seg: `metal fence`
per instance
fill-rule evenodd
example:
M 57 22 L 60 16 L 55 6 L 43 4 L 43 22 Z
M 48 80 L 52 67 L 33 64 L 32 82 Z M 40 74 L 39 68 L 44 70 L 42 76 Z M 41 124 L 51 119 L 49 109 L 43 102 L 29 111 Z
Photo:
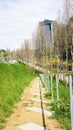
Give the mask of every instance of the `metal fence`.
M 52 101 L 54 101 L 54 97 L 53 88 L 53 74 L 51 73 L 47 74 L 40 74 L 40 77 L 46 88 L 46 90 L 51 92 L 51 97 Z M 73 81 L 72 77 L 73 77 L 72 75 L 69 75 L 68 78 L 69 85 L 70 91 L 70 104 L 71 118 L 71 130 L 73 130 L 73 83 L 72 79 Z M 54 77 L 55 75 L 56 83 L 56 92 L 57 96 L 56 94 L 57 100 L 57 105 L 58 109 L 60 106 L 59 102 L 60 104 L 59 99 L 60 99 L 59 90 L 59 81 L 60 77 L 59 74 L 55 74 Z

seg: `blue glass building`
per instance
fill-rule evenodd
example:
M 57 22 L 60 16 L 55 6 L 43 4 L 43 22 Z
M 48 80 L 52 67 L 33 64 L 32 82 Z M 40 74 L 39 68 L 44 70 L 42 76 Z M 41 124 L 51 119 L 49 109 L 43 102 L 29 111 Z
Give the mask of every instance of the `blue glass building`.
M 44 20 L 43 22 L 39 22 L 39 27 L 44 28 L 42 33 L 44 33 L 45 37 L 46 41 L 45 39 L 46 43 L 45 41 L 46 46 L 49 46 L 50 44 L 54 44 L 55 39 L 56 29 L 57 22 L 52 20 Z

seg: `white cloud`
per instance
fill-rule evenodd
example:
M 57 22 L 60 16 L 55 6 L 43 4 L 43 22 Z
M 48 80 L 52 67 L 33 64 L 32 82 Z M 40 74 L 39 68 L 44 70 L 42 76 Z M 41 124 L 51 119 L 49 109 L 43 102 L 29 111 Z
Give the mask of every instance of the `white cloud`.
M 43 20 L 46 19 L 55 19 L 56 17 L 57 10 L 62 7 L 62 4 L 63 0 L 50 0 L 52 1 L 48 0 L 0 0 L 0 48 L 4 48 L 8 47 L 8 46 L 12 48 L 17 47 L 19 47 L 26 38 L 31 38 L 32 33 L 33 33 L 35 28 L 36 28 L 38 22 Z

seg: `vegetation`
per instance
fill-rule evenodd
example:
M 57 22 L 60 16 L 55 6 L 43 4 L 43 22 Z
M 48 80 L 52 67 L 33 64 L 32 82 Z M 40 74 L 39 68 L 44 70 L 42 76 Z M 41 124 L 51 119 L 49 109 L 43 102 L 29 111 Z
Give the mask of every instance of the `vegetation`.
M 58 119 L 65 127 L 66 130 L 71 130 L 70 115 L 70 98 L 69 87 L 64 83 L 66 82 L 60 81 L 59 82 L 59 96 L 60 98 L 59 103 L 60 105 L 58 109 L 57 95 L 56 97 L 57 93 L 56 95 L 56 81 L 57 80 L 53 79 L 53 83 L 54 95 L 54 102 L 50 105 L 52 106 L 52 110 L 54 110 L 55 111 L 54 118 Z M 48 92 L 44 95 L 48 98 L 51 98 L 51 94 L 52 93 Z
M 72 66 L 73 52 L 73 21 L 72 0 L 64 0 L 64 7 L 62 11 L 63 12 L 61 15 L 59 11 L 59 13 L 57 23 L 54 27 L 53 25 L 54 30 L 53 30 L 50 28 L 50 30 L 47 38 L 47 35 L 45 26 L 40 26 L 43 25 L 39 23 L 36 30 L 32 37 L 32 40 L 25 40 L 21 47 L 15 51 L 15 50 L 11 52 L 8 51 L 3 53 L 3 52 L 1 49 L 0 54 L 1 61 L 3 61 L 3 57 L 5 60 L 14 59 L 24 62 L 28 65 L 34 66 L 36 67 L 37 66 L 41 67 L 46 68 L 45 71 L 53 71 L 56 73 L 61 72 L 63 73 L 68 71 L 69 70 L 73 70 Z M 31 79 L 35 76 L 33 69 L 28 71 L 26 67 L 22 64 L 14 65 L 10 65 L 0 64 L 0 113 L 1 111 L 0 118 L 0 122 L 1 124 L 5 121 L 5 117 L 9 116 L 12 111 L 12 107 L 17 100 L 18 102 L 20 95 L 25 87 L 26 86 L 27 86 Z M 67 123 L 70 123 L 70 114 L 69 91 L 69 87 L 65 87 L 67 86 L 61 82 L 60 82 L 59 86 L 60 100 L 60 108 L 57 108 L 56 95 L 56 87 L 55 78 L 53 82 L 54 90 L 54 95 L 55 101 L 52 105 L 54 110 L 55 110 L 55 117 L 61 121 L 63 122 L 66 127 L 67 130 L 71 129 L 70 128 L 70 125 Z M 51 95 L 50 93 L 47 93 L 46 96 Z M 31 41 L 31 45 L 30 43 Z
M 12 113 L 12 109 L 16 101 L 17 103 L 20 99 L 20 97 L 23 91 L 28 85 L 33 78 L 36 77 L 37 74 L 33 73 L 33 70 L 29 69 L 31 70 L 27 69 L 27 67 L 25 65 L 20 63 L 16 64 L 10 64 L 12 65 L 0 63 L 0 129 L 2 129 L 4 127 L 3 124 L 5 121 L 6 117 L 7 117 Z

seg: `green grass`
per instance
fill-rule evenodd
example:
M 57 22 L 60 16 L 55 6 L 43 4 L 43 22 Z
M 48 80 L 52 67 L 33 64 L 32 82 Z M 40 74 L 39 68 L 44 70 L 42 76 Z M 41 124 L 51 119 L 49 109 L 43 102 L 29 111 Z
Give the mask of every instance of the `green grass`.
M 54 118 L 58 119 L 64 126 L 66 130 L 71 130 L 70 114 L 70 93 L 69 86 L 67 86 L 64 82 L 60 81 L 59 82 L 59 95 L 60 99 L 59 102 L 60 106 L 58 109 L 57 104 L 58 104 L 57 99 L 57 98 L 56 94 L 57 96 L 56 91 L 56 82 L 54 77 L 53 81 L 53 85 L 54 95 L 54 102 L 50 105 L 52 105 L 52 110 L 56 111 L 55 112 Z M 50 98 L 51 98 L 51 92 L 47 92 L 45 95 L 45 97 Z
M 33 70 L 29 69 L 29 71 L 25 65 L 20 63 L 16 64 L 11 64 L 11 65 L 0 63 L 0 129 L 4 128 L 3 127 L 3 123 L 5 122 L 6 117 L 8 117 L 13 111 L 12 112 L 14 104 L 19 101 L 22 93 L 25 88 L 26 87 L 27 87 L 32 79 L 37 76 L 37 73 L 33 73 Z

